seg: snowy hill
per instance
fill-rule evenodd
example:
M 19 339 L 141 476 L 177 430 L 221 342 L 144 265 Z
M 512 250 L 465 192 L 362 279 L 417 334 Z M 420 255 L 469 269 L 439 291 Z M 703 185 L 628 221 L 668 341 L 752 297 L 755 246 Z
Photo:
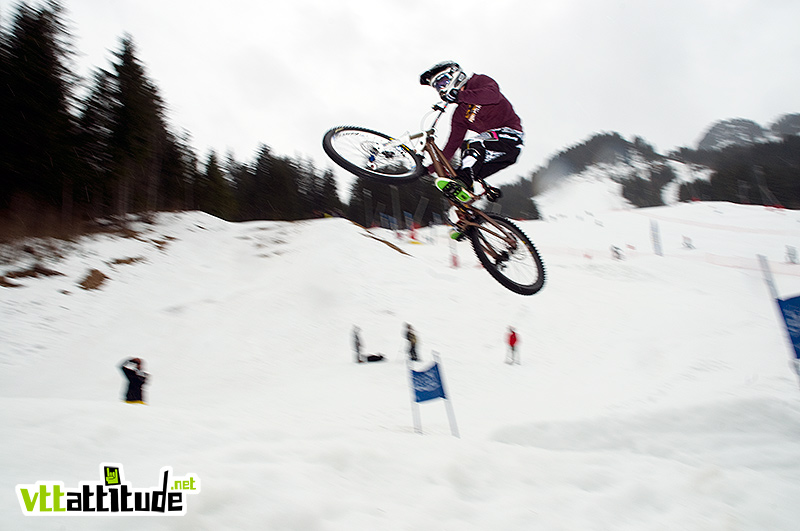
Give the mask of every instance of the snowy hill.
M 0 529 L 142 529 L 143 519 L 116 515 L 23 517 L 14 485 L 56 480 L 71 488 L 97 479 L 100 462 L 122 463 L 126 480 L 141 489 L 157 485 L 159 468 L 172 466 L 176 475 L 197 474 L 203 489 L 189 499 L 185 517 L 147 517 L 147 529 L 375 530 L 380 529 L 686 529 L 794 530 L 800 517 L 800 392 L 783 329 L 757 266 L 756 253 L 769 257 L 782 296 L 800 293 L 800 266 L 785 263 L 786 246 L 800 246 L 800 213 L 718 203 L 608 212 L 619 204 L 585 200 L 592 213 L 519 223 L 539 248 L 548 270 L 548 283 L 536 297 L 520 297 L 505 290 L 480 269 L 468 244 L 451 245 L 444 228 L 424 229 L 414 242 L 377 229 L 371 233 L 342 219 L 231 224 L 200 213 L 164 214 L 124 236 L 98 235 L 61 246 L 43 266 L 61 275 L 11 278 L 8 273 L 29 268 L 28 254 L 5 257 L 0 272 L 20 287 L 0 289 Z M 402 327 L 407 321 L 417 328 L 423 360 L 439 351 L 462 437 L 453 438 L 441 403 L 420 404 L 425 436 L 413 433 Z M 116 365 L 129 356 L 142 356 L 151 375 L 146 407 L 121 403 L 122 375 Z M 366 351 L 386 354 L 388 363 L 353 364 L 351 330 L 360 325 Z M 512 325 L 520 335 L 521 366 L 505 365 L 505 332 Z M 96 290 L 78 286 L 93 268 L 108 277 Z M 650 224 L 659 226 L 665 255 L 653 255 Z M 625 260 L 611 259 L 610 246 L 622 248 Z
M 731 146 L 751 146 L 759 143 L 771 141 L 780 141 L 782 136 L 800 134 L 800 114 L 784 114 L 771 125 L 764 127 L 754 121 L 740 118 L 717 121 L 703 134 L 697 145 L 698 150 L 721 150 Z
M 721 150 L 730 146 L 751 146 L 755 144 L 767 141 L 767 131 L 761 126 L 752 120 L 742 119 L 732 119 L 730 120 L 723 120 L 713 124 L 698 143 L 697 149 L 702 150 Z
M 639 138 L 629 142 L 616 133 L 601 133 L 593 136 L 587 140 L 558 154 L 532 176 L 532 186 L 535 193 L 534 200 L 541 217 L 569 215 L 597 210 L 614 210 L 648 206 L 672 205 L 678 203 L 681 185 L 698 181 L 708 181 L 713 171 L 706 166 L 675 158 L 666 157 L 655 152 L 654 148 Z
M 618 165 L 602 165 L 593 165 L 579 173 L 566 176 L 553 183 L 544 191 L 534 198 L 541 218 L 548 219 L 564 216 L 591 214 L 593 210 L 608 211 L 635 208 L 622 195 L 622 185 L 618 182 L 617 177 L 621 172 L 626 172 L 627 168 L 623 168 Z
M 652 181 L 654 175 L 667 171 L 672 179 L 660 190 L 660 201 L 665 205 L 676 205 L 679 201 L 679 191 L 682 184 L 709 180 L 712 170 L 704 166 L 667 159 L 652 161 L 647 160 L 637 152 L 626 160 L 613 163 L 594 163 L 577 172 L 559 175 L 555 178 L 548 177 L 546 170 L 536 178 L 540 192 L 533 198 L 542 219 L 637 208 L 624 195 L 623 182 L 639 179 L 648 182 Z
M 678 202 L 681 185 L 699 182 L 706 185 L 713 172 L 708 156 L 681 150 L 665 156 L 658 153 L 644 140 L 638 137 L 629 142 L 617 133 L 599 133 L 558 153 L 532 175 L 532 187 L 536 194 L 534 200 L 540 213 L 544 216 L 567 215 L 597 209 L 608 210 L 666 205 L 673 205 Z M 779 143 L 784 139 L 800 133 L 800 114 L 785 114 L 767 129 L 750 120 L 741 119 L 723 120 L 712 124 L 698 143 L 698 150 L 721 150 L 731 146 L 753 146 L 770 142 Z M 792 174 L 790 157 L 772 153 L 760 158 L 760 171 L 767 164 L 772 178 L 779 179 L 778 175 Z M 732 186 L 739 186 L 739 181 L 734 178 Z M 791 178 L 781 177 L 785 181 L 791 182 Z M 746 158 L 742 164 L 751 164 Z M 773 159 L 772 165 L 765 162 Z

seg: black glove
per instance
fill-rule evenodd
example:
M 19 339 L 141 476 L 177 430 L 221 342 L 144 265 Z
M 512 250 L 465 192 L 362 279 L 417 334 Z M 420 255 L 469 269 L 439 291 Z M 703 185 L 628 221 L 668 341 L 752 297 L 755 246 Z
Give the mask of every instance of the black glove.
M 448 91 L 444 91 L 440 92 L 441 99 L 448 103 L 454 103 L 458 102 L 458 97 L 459 89 L 453 88 Z
M 490 186 L 486 189 L 487 195 L 487 199 L 491 202 L 497 202 L 502 196 L 502 191 L 498 188 Z

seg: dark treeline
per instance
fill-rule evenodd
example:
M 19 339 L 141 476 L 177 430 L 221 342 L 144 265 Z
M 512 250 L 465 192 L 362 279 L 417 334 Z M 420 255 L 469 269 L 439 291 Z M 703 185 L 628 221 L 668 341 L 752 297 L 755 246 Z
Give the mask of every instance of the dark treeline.
M 680 186 L 680 200 L 691 199 L 725 201 L 746 204 L 755 204 L 800 209 L 800 137 L 795 134 L 785 134 L 780 141 L 758 143 L 751 146 L 732 146 L 722 150 L 714 151 L 684 149 L 673 156 L 684 161 L 710 167 L 713 172 L 709 181 L 698 181 Z
M 292 220 L 342 212 L 335 178 L 330 171 L 319 173 L 310 162 L 279 156 L 263 145 L 252 163 L 240 163 L 229 156 L 223 161 L 213 151 L 201 160 L 189 145 L 189 134 L 176 132 L 167 121 L 167 107 L 138 57 L 133 37 L 123 35 L 107 69 L 95 68 L 90 80 L 78 79 L 74 73 L 72 37 L 67 28 L 64 9 L 58 0 L 50 0 L 40 5 L 18 4 L 10 19 L 0 21 L 0 229 L 2 236 L 63 235 L 82 230 L 84 223 L 94 219 L 147 211 L 198 209 L 231 221 L 262 219 Z

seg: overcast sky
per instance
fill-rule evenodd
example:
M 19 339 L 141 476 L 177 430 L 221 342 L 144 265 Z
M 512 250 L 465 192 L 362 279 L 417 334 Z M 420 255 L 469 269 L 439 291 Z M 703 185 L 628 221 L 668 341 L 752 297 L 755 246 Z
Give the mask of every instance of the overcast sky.
M 498 176 L 499 181 L 530 173 L 563 148 L 581 142 L 597 131 L 617 131 L 627 138 L 642 136 L 664 154 L 676 146 L 692 146 L 715 120 L 742 117 L 767 125 L 784 113 L 800 112 L 800 0 L 403 0 L 226 0 L 64 0 L 80 59 L 80 73 L 88 75 L 90 67 L 107 67 L 123 33 L 132 34 L 140 58 L 169 108 L 172 127 L 189 131 L 202 161 L 211 148 L 223 156 L 230 150 L 240 162 L 252 161 L 260 144 L 267 144 L 280 154 L 310 157 L 321 170 L 333 166 L 320 147 L 324 131 L 336 125 L 355 124 L 397 135 L 420 128 L 420 119 L 437 98 L 432 89 L 418 85 L 419 73 L 445 58 L 458 61 L 465 70 L 494 76 L 522 119 L 527 143 L 517 164 Z M 5 18 L 13 5 L 9 0 L 0 0 Z

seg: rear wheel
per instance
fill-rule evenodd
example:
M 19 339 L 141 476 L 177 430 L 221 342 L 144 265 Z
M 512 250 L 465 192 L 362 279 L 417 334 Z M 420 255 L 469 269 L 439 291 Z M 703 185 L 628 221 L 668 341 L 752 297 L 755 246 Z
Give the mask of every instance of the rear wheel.
M 514 224 L 502 216 L 486 213 L 498 226 L 492 224 L 485 220 L 477 227 L 472 227 L 469 234 L 473 248 L 479 261 L 495 280 L 508 289 L 522 295 L 533 295 L 542 289 L 545 281 L 544 265 L 538 252 L 525 234 Z
M 399 143 L 390 136 L 364 128 L 352 126 L 332 128 L 323 136 L 323 148 L 330 158 L 344 169 L 356 175 L 391 184 L 397 184 L 411 182 L 417 179 L 425 173 L 422 157 L 408 147 Z

